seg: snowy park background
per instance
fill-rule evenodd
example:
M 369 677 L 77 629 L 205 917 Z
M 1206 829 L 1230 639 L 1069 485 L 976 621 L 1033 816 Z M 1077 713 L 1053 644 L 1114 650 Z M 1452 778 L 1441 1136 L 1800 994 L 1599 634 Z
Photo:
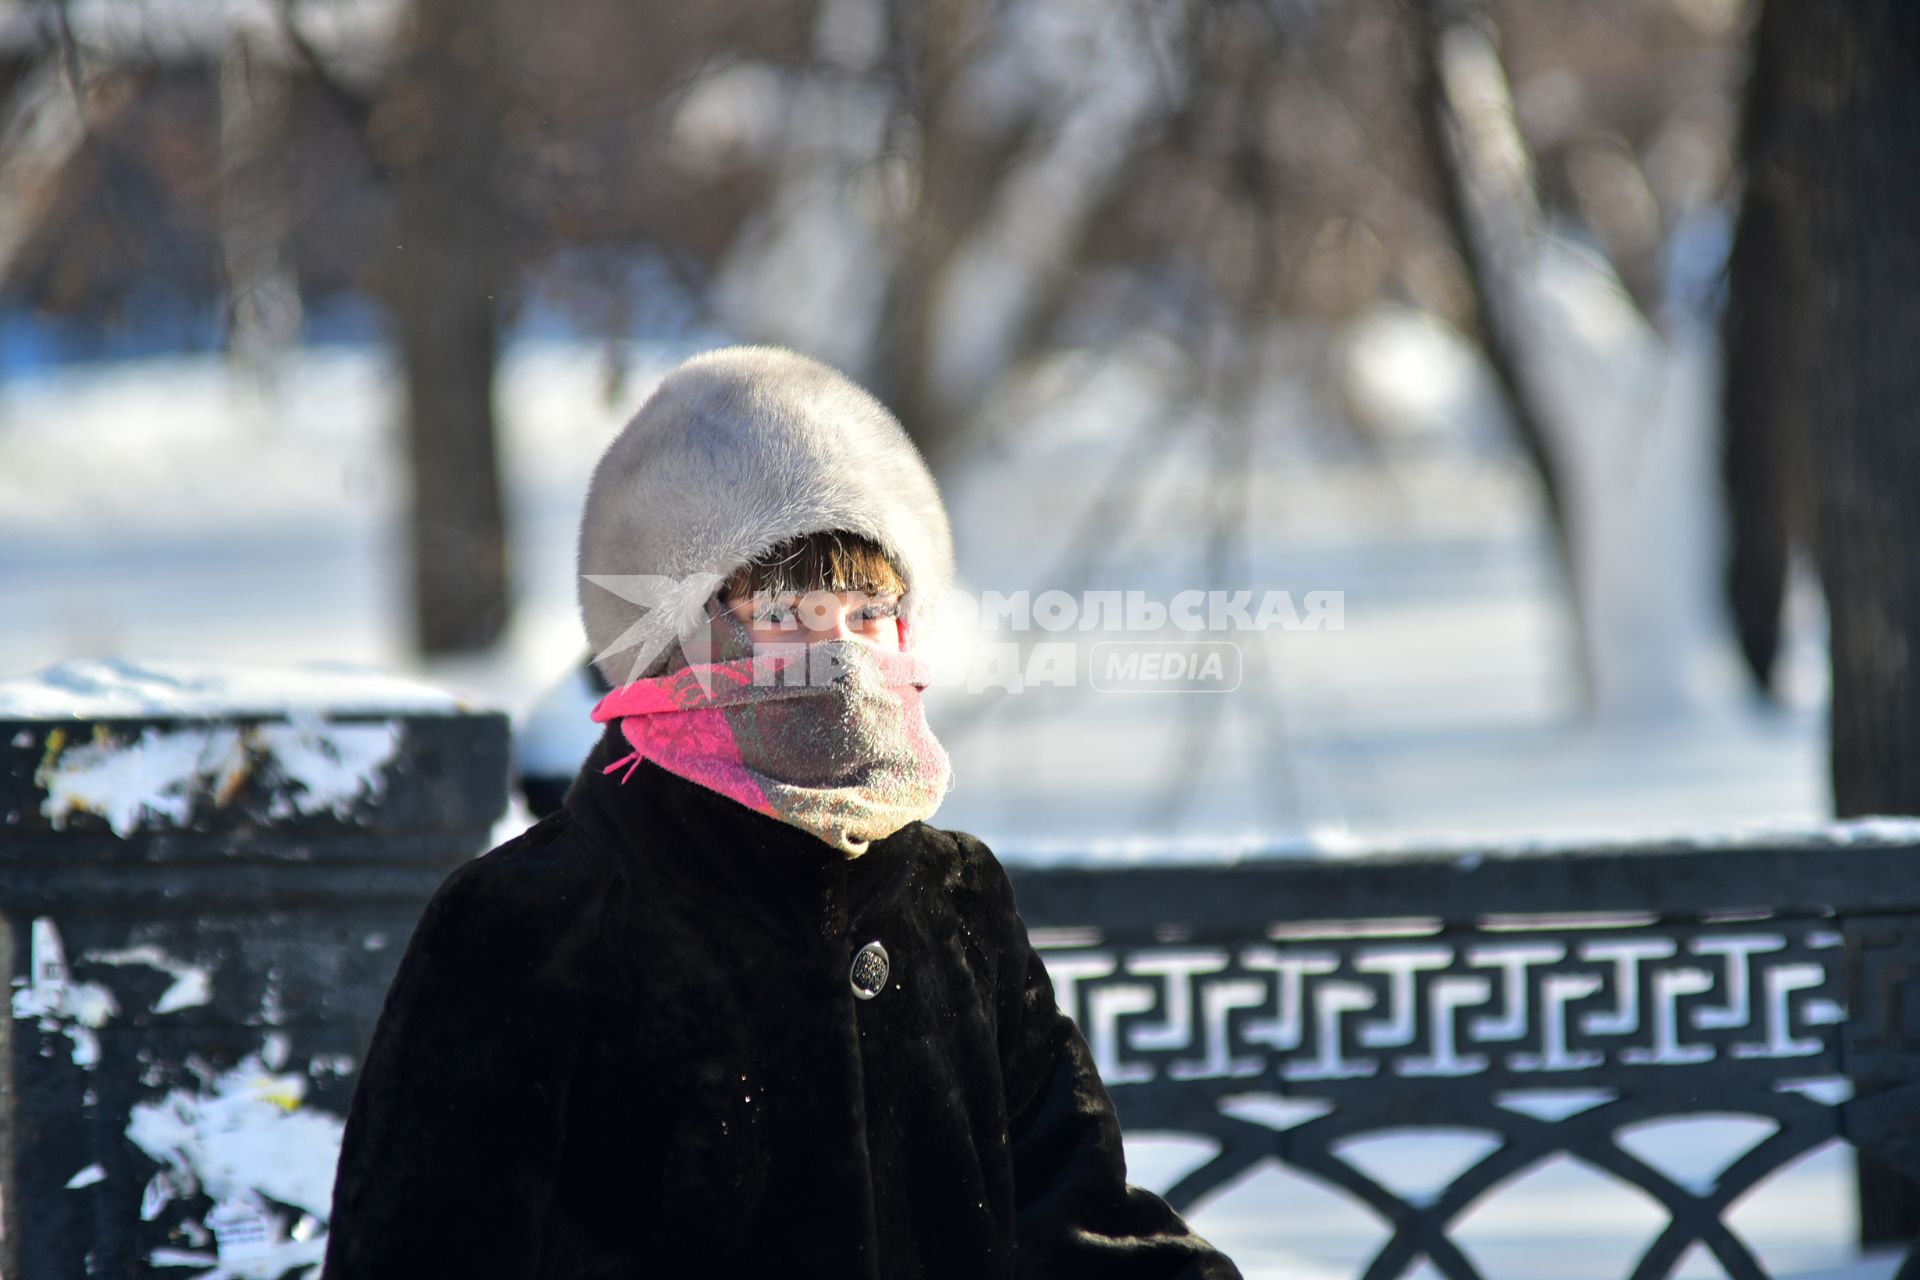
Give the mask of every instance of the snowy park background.
M 1155 781 L 1176 773 L 1184 709 L 1167 697 L 1046 686 L 1011 695 L 941 687 L 936 707 L 976 716 L 950 737 L 958 780 L 942 819 L 1012 844 L 1129 836 L 1300 838 L 1335 852 L 1424 837 L 1615 836 L 1816 820 L 1824 813 L 1818 617 L 1805 618 L 1795 654 L 1796 705 L 1765 707 L 1744 694 L 1724 639 L 1703 650 L 1699 701 L 1597 723 L 1576 713 L 1566 631 L 1536 502 L 1509 459 L 1418 458 L 1396 472 L 1302 456 L 1281 437 L 1259 464 L 1257 487 L 1275 499 L 1256 514 L 1248 568 L 1231 586 L 1344 592 L 1343 629 L 1249 632 L 1238 641 L 1271 647 L 1265 670 L 1249 661 L 1244 695 L 1225 696 L 1208 769 L 1189 804 L 1153 829 Z M 0 479 L 7 626 L 0 634 L 0 671 L 14 675 L 76 655 L 215 657 L 237 661 L 358 663 L 419 674 L 482 703 L 522 715 L 584 655 L 572 577 L 573 542 L 588 471 L 625 414 L 598 394 L 604 351 L 590 344 L 531 339 L 509 349 L 501 381 L 504 460 L 522 589 L 509 633 L 487 653 L 425 661 L 408 652 L 403 584 L 394 579 L 405 477 L 392 448 L 396 403 L 390 358 L 374 347 L 316 348 L 287 361 L 266 393 L 212 355 L 42 369 L 10 378 L 0 405 L 9 465 Z M 1034 590 L 1097 488 L 1071 480 L 1111 466 L 1110 449 L 1088 423 L 1115 421 L 1137 403 L 1136 372 L 1116 365 L 1066 404 L 970 459 L 946 480 L 966 590 Z M 1156 457 L 1118 581 L 1164 598 L 1198 583 L 1183 523 L 1205 494 L 1192 450 Z M 1443 391 L 1466 356 L 1442 336 L 1397 317 L 1381 324 L 1404 347 L 1376 358 L 1432 362 Z M 635 353 L 637 367 L 656 372 L 687 348 L 660 344 Z M 1429 405 L 1437 423 L 1460 406 Z
M 57 315 L 60 216 L 73 202 L 22 194 L 76 155 L 117 67 L 211 65 L 228 99 L 263 65 L 297 78 L 331 58 L 345 87 L 377 96 L 406 27 L 389 5 L 308 5 L 313 66 L 294 56 L 268 7 L 75 6 L 88 103 L 62 135 L 58 92 L 20 77 L 0 159 L 0 250 L 17 283 L 0 319 L 0 680 L 78 659 L 350 664 L 417 676 L 527 727 L 582 659 L 572 545 L 588 474 L 610 437 L 675 360 L 727 340 L 777 340 L 884 381 L 906 359 L 917 380 L 892 387 L 942 424 L 929 445 L 954 521 L 963 591 L 1335 591 L 1345 598 L 1340 629 L 1241 632 L 1243 685 L 1217 700 L 1075 687 L 936 692 L 930 715 L 953 757 L 957 784 L 938 822 L 978 833 L 1011 861 L 1274 854 L 1342 859 L 1394 848 L 1806 829 L 1827 820 L 1827 654 L 1819 587 L 1800 566 L 1789 576 L 1771 698 L 1756 693 L 1724 606 L 1717 307 L 1739 190 L 1729 175 L 1750 8 L 1732 0 L 1621 3 L 1601 53 L 1579 5 L 1489 5 L 1435 55 L 1484 233 L 1504 236 L 1498 269 L 1480 263 L 1476 324 L 1471 244 L 1447 248 L 1429 179 L 1406 178 L 1369 145 L 1409 108 L 1380 108 L 1364 72 L 1393 9 L 1283 6 L 1267 90 L 1296 109 L 1263 116 L 1280 212 L 1165 157 L 1254 37 L 1175 5 L 1161 17 L 1062 0 L 962 9 L 979 28 L 935 104 L 1026 139 L 983 170 L 990 182 L 912 309 L 899 309 L 932 187 L 896 226 L 902 154 L 934 164 L 932 123 L 887 99 L 891 33 L 876 4 L 835 0 L 807 8 L 791 48 L 695 49 L 658 96 L 659 145 L 697 176 L 752 170 L 756 194 L 715 237 L 662 218 L 661 243 L 518 246 L 490 384 L 511 589 L 503 627 L 460 652 L 421 652 L 409 575 L 409 385 L 395 322 L 365 288 L 307 297 L 298 255 L 261 239 L 269 215 L 212 220 L 215 288 L 199 292 L 137 262 Z M 1574 1162 L 1556 1161 L 1485 1202 L 1455 1235 L 1494 1276 L 1616 1275 L 1663 1222 L 1657 1208 Z M 1363 1209 L 1276 1168 L 1236 1186 L 1194 1216 L 1255 1278 L 1350 1276 L 1384 1231 Z M 1780 1274 L 1869 1277 L 1852 1259 L 1852 1166 L 1830 1148 L 1763 1186 L 1730 1219 Z M 1641 1134 L 1648 1157 L 1700 1183 L 1756 1136 L 1733 1118 Z M 1429 1134 L 1350 1153 L 1397 1186 L 1442 1185 L 1478 1140 Z M 1184 246 L 1130 202 L 1207 183 L 1209 243 Z M 525 757 L 562 770 L 598 729 L 550 702 Z M 1163 1188 L 1198 1156 L 1179 1140 L 1134 1136 L 1135 1177 Z M 13 53 L 33 68 L 31 6 L 0 9 Z M 1559 515 L 1522 436 L 1531 415 L 1552 461 Z M 1472 149 L 1477 136 L 1491 157 L 1541 166 L 1518 190 Z M 1516 383 L 1492 358 L 1503 327 L 1527 373 Z M 953 631 L 937 641 L 960 659 L 996 637 Z M 263 181 L 227 166 L 218 185 L 256 200 Z M 888 326 L 906 313 L 921 344 L 905 354 Z M 1661 97 L 1635 115 L 1621 97 L 1657 81 Z M 1090 253 L 1106 218 L 1130 230 Z M 1703 1254 L 1675 1274 L 1721 1275 Z M 1249 276 L 1294 283 L 1235 293 Z M 498 839 L 529 821 L 516 805 Z M 259 126 L 226 106 L 228 129 Z
M 1179 714 L 1163 697 L 1053 687 L 1025 691 L 964 736 L 948 735 L 957 784 L 938 822 L 979 833 L 1009 858 L 1199 856 L 1262 846 L 1340 858 L 1398 845 L 1593 838 L 1813 824 L 1824 813 L 1817 629 L 1805 624 L 1803 706 L 1760 708 L 1731 679 L 1704 705 L 1598 725 L 1575 715 L 1539 513 L 1508 461 L 1439 458 L 1392 477 L 1275 450 L 1258 484 L 1284 496 L 1260 531 L 1250 584 L 1293 583 L 1347 592 L 1345 630 L 1259 633 L 1274 649 L 1271 685 L 1225 699 L 1215 766 L 1204 795 L 1158 831 L 1141 800 L 1169 770 Z M 10 465 L 0 479 L 1 675 L 88 655 L 363 664 L 405 673 L 523 717 L 584 653 L 571 583 L 572 543 L 588 470 L 623 415 L 598 393 L 604 353 L 595 345 L 530 338 L 511 348 L 501 379 L 505 460 L 525 589 L 508 636 L 484 655 L 422 662 L 406 651 L 404 605 L 392 573 L 403 476 L 392 452 L 392 362 L 376 348 L 302 351 L 266 394 L 213 355 L 46 369 L 10 378 L 0 419 Z M 1086 421 L 1112 414 L 1096 387 L 947 481 L 968 587 L 1039 585 L 1031 572 L 1075 514 L 1061 474 L 1098 467 L 1107 454 Z M 1588 1170 L 1549 1164 L 1489 1202 L 1459 1238 L 1499 1276 L 1613 1276 L 1665 1220 L 1657 1207 Z M 1242 1183 L 1194 1217 L 1254 1277 L 1339 1277 L 1372 1252 L 1381 1226 L 1337 1194 L 1275 1169 Z M 1763 1251 L 1808 1273 L 1849 1256 L 1852 1166 L 1834 1148 L 1753 1195 L 1733 1223 Z M 1755 1138 L 1752 1121 L 1727 1120 L 1652 1132 L 1645 1142 L 1700 1180 Z M 1441 1185 L 1485 1140 L 1426 1136 L 1368 1151 L 1399 1186 Z M 1129 1145 L 1136 1178 L 1167 1186 L 1198 1157 L 1192 1140 L 1142 1138 Z M 1457 362 L 1462 352 L 1415 326 L 1392 359 Z M 1162 459 L 1166 533 L 1178 531 L 1178 459 Z M 683 349 L 663 344 L 634 352 L 639 368 L 658 371 Z M 1176 567 L 1127 582 L 1187 584 Z M 1110 394 L 1124 405 L 1134 393 L 1118 368 Z M 496 831 L 504 839 L 528 819 L 517 808 Z M 1717 1275 L 1704 1257 L 1680 1274 Z M 963 711 L 964 689 L 941 694 Z

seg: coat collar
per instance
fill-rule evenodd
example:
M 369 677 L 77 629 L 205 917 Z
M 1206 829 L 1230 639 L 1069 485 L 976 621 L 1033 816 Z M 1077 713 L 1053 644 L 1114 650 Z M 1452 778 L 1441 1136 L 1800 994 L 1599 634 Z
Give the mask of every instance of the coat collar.
M 693 895 L 733 914 L 748 914 L 782 934 L 803 928 L 815 934 L 842 928 L 857 930 L 883 913 L 903 895 L 937 830 L 917 821 L 870 845 L 865 853 L 851 860 L 812 833 L 759 812 L 644 759 L 622 783 L 623 770 L 608 774 L 602 770 L 631 750 L 615 722 L 608 723 L 563 800 L 569 815 L 617 849 L 623 861 L 641 858 Z

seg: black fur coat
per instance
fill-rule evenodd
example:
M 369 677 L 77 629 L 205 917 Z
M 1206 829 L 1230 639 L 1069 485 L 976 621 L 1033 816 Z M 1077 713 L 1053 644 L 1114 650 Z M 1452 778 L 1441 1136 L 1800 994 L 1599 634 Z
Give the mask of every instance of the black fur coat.
M 758 1280 L 994 1280 L 999 1277 L 1236 1280 L 1240 1273 L 1153 1194 L 1126 1185 L 1119 1127 L 1079 1031 L 1059 1009 L 997 859 L 976 838 L 915 822 L 850 861 L 816 837 L 644 762 L 624 785 L 599 770 L 626 746 L 611 725 L 556 814 L 451 874 L 426 908 L 386 1000 L 347 1118 L 330 1223 L 325 1280 L 575 1280 L 748 1276 Z M 889 972 L 873 999 L 856 996 L 849 966 L 870 941 L 885 947 Z

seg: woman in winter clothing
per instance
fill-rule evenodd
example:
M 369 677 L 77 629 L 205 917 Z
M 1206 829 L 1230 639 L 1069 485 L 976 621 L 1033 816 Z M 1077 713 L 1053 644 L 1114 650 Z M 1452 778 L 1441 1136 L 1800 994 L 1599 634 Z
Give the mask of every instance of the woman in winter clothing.
M 592 713 L 606 728 L 556 813 L 451 874 L 426 908 L 390 990 L 346 1120 L 325 1267 L 327 1280 L 672 1277 L 1229 1280 L 1240 1273 L 1158 1197 L 1127 1184 L 1118 1123 L 1080 1032 L 1058 1006 L 999 862 L 977 838 L 927 825 L 950 783 L 947 757 L 925 724 L 915 629 L 951 580 L 951 538 L 935 486 L 897 421 L 840 373 L 786 351 L 743 347 L 699 356 L 672 373 L 602 457 L 589 491 L 579 547 L 583 617 L 611 691 Z M 635 624 L 629 602 L 643 596 L 653 607 Z

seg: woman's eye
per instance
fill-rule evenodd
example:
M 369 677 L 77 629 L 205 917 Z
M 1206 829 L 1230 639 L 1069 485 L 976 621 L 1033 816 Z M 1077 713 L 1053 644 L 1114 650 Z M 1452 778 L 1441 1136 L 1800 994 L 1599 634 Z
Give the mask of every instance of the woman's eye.
M 758 622 L 775 625 L 782 625 L 794 617 L 793 606 L 789 604 L 768 605 L 755 612 L 754 619 Z
M 872 621 L 880 618 L 897 616 L 899 612 L 899 601 L 891 601 L 866 605 L 859 612 L 858 616 L 863 621 Z

